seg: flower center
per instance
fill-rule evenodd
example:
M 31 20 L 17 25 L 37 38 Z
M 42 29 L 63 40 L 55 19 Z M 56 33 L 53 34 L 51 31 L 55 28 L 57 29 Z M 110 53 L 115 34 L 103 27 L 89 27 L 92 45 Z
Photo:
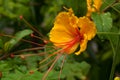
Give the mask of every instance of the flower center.
M 67 51 L 71 50 L 69 49 L 71 48 L 76 44 L 80 44 L 84 39 L 83 33 L 82 35 L 78 29 L 76 29 L 76 33 L 74 39 L 65 44 L 66 46 L 67 47 L 63 50 Z

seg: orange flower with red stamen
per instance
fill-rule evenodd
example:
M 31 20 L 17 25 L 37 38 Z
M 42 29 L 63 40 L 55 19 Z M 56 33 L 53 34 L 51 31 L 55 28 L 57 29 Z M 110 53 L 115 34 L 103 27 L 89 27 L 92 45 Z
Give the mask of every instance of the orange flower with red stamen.
M 94 23 L 88 18 L 84 16 L 85 17 L 79 17 L 81 18 L 76 17 L 73 12 L 72 9 L 69 9 L 68 12 L 60 12 L 56 18 L 54 25 L 54 26 L 50 32 L 50 41 L 54 43 L 53 44 L 57 47 L 62 48 L 62 51 L 67 52 L 65 53 L 70 54 L 74 52 L 76 53 L 74 54 L 78 54 L 77 55 L 86 50 L 86 48 L 88 40 L 90 40 L 95 36 L 96 32 L 96 28 Z M 80 46 L 80 50 L 76 52 L 75 51 L 78 47 L 79 46 Z
M 87 8 L 88 10 L 86 16 L 90 16 L 92 12 L 99 12 L 100 8 L 102 4 L 102 0 L 87 0 Z

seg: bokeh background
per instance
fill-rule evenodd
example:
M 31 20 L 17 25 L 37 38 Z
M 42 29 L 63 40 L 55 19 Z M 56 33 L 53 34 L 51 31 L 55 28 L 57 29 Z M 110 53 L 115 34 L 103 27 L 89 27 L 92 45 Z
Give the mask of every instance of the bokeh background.
M 0 52 L 0 80 L 41 80 L 46 71 L 50 65 L 44 66 L 46 67 L 40 68 L 40 67 L 48 62 L 54 58 L 47 59 L 49 60 L 41 65 L 39 62 L 48 55 L 43 56 L 36 55 L 32 56 L 31 55 L 25 56 L 23 55 L 30 54 L 38 54 L 44 52 L 48 52 L 48 54 L 52 54 L 51 53 L 47 51 L 54 48 L 49 48 L 45 47 L 45 49 L 41 49 L 33 51 L 22 52 L 13 54 L 14 53 L 11 53 L 16 51 L 35 47 L 39 47 L 39 46 L 29 43 L 23 41 L 19 41 L 19 40 L 15 42 L 14 47 L 7 51 L 5 47 L 2 46 L 12 39 L 13 37 L 1 35 L 2 34 L 11 35 L 15 35 L 17 32 L 19 35 L 19 31 L 24 31 L 22 32 L 23 36 L 21 38 L 35 42 L 40 44 L 44 44 L 45 46 L 51 46 L 53 44 L 48 44 L 46 45 L 41 40 L 34 38 L 30 37 L 29 33 L 31 33 L 29 30 L 27 35 L 23 32 L 25 31 L 23 30 L 30 29 L 26 23 L 20 18 L 21 14 L 28 22 L 30 24 L 35 28 L 47 38 L 49 38 L 49 32 L 53 26 L 54 25 L 54 21 L 57 14 L 62 11 L 67 11 L 62 7 L 71 8 L 72 8 L 76 16 L 80 17 L 81 16 L 85 16 L 87 9 L 86 0 L 0 0 Z M 113 54 L 111 46 L 109 40 L 105 38 L 100 38 L 100 37 L 96 35 L 96 37 L 91 41 L 89 41 L 88 46 L 86 51 L 80 55 L 77 56 L 73 54 L 69 55 L 65 61 L 61 76 L 61 80 L 109 80 L 110 73 L 113 60 Z M 111 14 L 111 17 L 113 21 L 113 26 L 115 26 L 115 32 L 119 31 L 120 25 L 120 4 L 119 0 L 103 0 L 103 3 L 101 7 L 101 11 L 108 12 Z M 47 78 L 47 80 L 58 80 L 58 76 L 60 71 L 60 67 L 63 57 L 61 57 L 56 64 L 55 67 L 50 73 Z M 114 76 L 120 76 L 120 63 L 119 56 L 120 58 L 120 53 L 119 48 L 117 51 L 119 54 L 117 55 L 115 72 Z M 38 36 L 40 35 L 35 32 L 33 33 Z M 115 42 L 118 40 L 114 40 Z

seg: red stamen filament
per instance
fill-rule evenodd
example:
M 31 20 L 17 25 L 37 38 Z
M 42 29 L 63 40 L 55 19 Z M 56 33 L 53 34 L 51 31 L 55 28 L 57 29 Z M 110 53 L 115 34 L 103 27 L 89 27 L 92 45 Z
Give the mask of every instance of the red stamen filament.
M 39 69 L 43 68 L 48 65 L 52 63 L 55 59 L 56 58 L 53 59 L 46 64 L 41 66 L 41 67 L 37 69 Z
M 20 40 L 26 42 L 33 44 L 40 46 L 44 46 L 45 45 L 39 44 L 28 40 L 22 39 Z M 8 35 L 4 34 L 0 34 L 0 36 L 5 36 L 11 38 L 15 38 L 15 36 Z
M 37 39 L 41 40 L 45 43 L 48 43 L 49 41 L 44 39 L 39 36 L 37 36 L 33 34 L 31 34 L 31 37 L 33 37 Z
M 11 53 L 13 53 L 14 54 L 23 52 L 36 50 L 43 49 L 46 47 L 37 47 L 35 48 L 29 48 L 17 51 Z
M 76 29 L 76 33 L 78 33 L 74 36 L 77 36 L 72 40 L 70 41 L 65 44 L 67 47 L 63 50 L 67 51 L 74 45 L 77 43 L 80 43 L 84 38 L 82 34 L 80 33 L 78 29 Z
M 51 54 L 46 58 L 39 62 L 41 63 L 38 64 L 41 64 L 51 57 L 55 55 L 56 54 L 60 53 L 62 50 L 59 50 L 57 51 L 52 54 Z
M 28 26 L 29 27 L 34 31 L 40 35 L 42 37 L 44 37 L 39 31 L 30 24 L 26 21 L 28 20 L 23 19 L 25 18 L 23 16 L 22 19 Z

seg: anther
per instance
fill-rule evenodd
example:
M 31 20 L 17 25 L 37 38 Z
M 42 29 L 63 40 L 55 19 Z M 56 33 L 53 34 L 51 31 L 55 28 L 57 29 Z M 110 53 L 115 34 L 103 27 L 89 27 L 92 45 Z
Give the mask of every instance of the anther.
M 23 17 L 21 14 L 19 17 L 22 21 Z

